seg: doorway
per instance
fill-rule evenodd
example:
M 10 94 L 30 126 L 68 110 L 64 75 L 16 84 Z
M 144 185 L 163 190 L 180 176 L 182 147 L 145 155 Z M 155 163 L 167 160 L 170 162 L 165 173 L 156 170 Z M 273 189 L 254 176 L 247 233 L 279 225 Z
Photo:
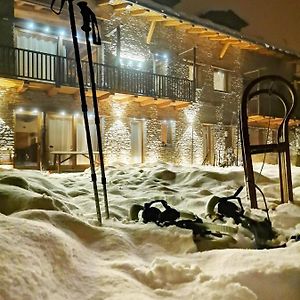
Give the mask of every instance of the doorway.
M 142 120 L 133 120 L 131 123 L 131 153 L 132 161 L 135 163 L 142 163 L 144 162 L 144 158 L 145 138 L 145 128 L 144 121 Z
M 39 154 L 40 146 L 40 137 L 41 119 L 41 115 L 38 113 L 23 112 L 21 113 L 17 112 L 15 116 L 15 157 L 14 161 L 15 167 L 20 168 L 38 168 L 40 161 L 40 152 Z

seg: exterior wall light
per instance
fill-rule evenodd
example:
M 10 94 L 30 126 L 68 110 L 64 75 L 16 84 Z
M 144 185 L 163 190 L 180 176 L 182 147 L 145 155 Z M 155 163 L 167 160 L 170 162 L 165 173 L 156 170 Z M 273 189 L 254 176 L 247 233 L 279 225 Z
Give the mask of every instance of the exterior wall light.
M 51 30 L 50 29 L 49 27 L 44 27 L 43 31 L 47 33 Z
M 65 116 L 66 114 L 66 112 L 65 111 L 61 111 L 60 114 L 61 116 Z
M 31 22 L 30 21 L 27 25 L 28 29 L 34 29 L 35 27 L 35 23 Z
M 20 107 L 16 109 L 16 113 L 20 113 L 24 112 L 24 109 L 21 107 Z
M 33 109 L 32 112 L 32 114 L 38 114 L 39 110 L 38 112 L 38 109 Z
M 123 51 L 120 55 L 120 56 L 122 59 L 126 59 L 139 62 L 144 62 L 146 60 L 145 57 L 139 56 L 132 53 L 124 52 Z
M 185 113 L 186 118 L 188 123 L 191 124 L 193 124 L 194 120 L 196 116 L 196 112 L 192 110 L 186 110 Z

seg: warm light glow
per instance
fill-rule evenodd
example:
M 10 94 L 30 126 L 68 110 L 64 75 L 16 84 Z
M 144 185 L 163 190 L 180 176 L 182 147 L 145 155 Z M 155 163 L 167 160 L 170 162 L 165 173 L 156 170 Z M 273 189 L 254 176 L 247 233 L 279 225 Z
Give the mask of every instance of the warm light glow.
M 16 113 L 21 113 L 25 110 L 21 107 L 20 107 L 16 109 Z
M 65 111 L 61 111 L 60 114 L 61 116 L 65 116 L 66 114 L 66 112 Z
M 125 103 L 124 105 L 120 105 L 117 103 L 112 102 L 112 107 L 114 116 L 118 117 L 116 118 L 121 118 L 123 114 L 126 107 Z
M 74 112 L 74 117 L 77 118 L 79 117 L 79 113 L 77 111 L 75 114 Z
M 34 29 L 35 28 L 35 24 L 32 22 L 31 22 L 27 24 L 28 29 Z
M 32 112 L 34 114 L 38 114 L 39 110 L 38 112 L 38 109 L 33 109 Z
M 196 112 L 195 111 L 190 109 L 190 110 L 188 109 L 184 111 L 184 112 L 186 116 L 187 122 L 190 124 L 192 124 L 194 121 L 196 114 Z
M 144 62 L 145 61 L 145 57 L 139 56 L 131 53 L 123 52 L 120 55 L 120 57 L 123 59 L 128 59 L 134 61 L 140 62 Z

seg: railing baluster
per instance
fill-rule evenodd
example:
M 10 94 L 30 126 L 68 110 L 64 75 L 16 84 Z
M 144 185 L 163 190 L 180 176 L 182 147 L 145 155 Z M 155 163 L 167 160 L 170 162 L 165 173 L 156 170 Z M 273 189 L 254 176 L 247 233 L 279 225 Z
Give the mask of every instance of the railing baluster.
M 194 97 L 194 82 L 187 79 L 179 78 L 124 68 L 95 63 L 96 85 L 98 89 L 110 90 L 114 92 L 118 92 L 136 94 L 161 98 L 166 98 L 193 101 Z M 4 71 L 7 75 L 45 81 L 55 82 L 60 85 L 63 84 L 71 86 L 78 86 L 78 81 L 75 75 L 74 59 L 35 51 L 16 48 L 4 47 L 0 47 L 0 58 L 5 62 Z M 87 70 L 88 66 L 86 61 L 82 61 L 85 81 L 90 87 L 90 79 Z

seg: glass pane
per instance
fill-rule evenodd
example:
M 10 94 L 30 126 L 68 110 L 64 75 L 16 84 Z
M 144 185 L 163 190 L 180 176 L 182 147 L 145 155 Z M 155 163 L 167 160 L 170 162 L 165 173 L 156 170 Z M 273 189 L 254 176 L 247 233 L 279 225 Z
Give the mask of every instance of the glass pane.
M 15 162 L 17 166 L 37 166 L 38 162 L 38 127 L 39 129 L 38 115 L 28 114 L 16 114 L 15 140 Z
M 227 87 L 226 82 L 227 78 L 226 77 L 226 72 L 225 72 L 222 70 L 215 70 L 214 73 L 214 89 L 218 91 L 227 91 Z
M 52 151 L 62 151 L 71 152 L 73 144 L 72 141 L 72 117 L 56 116 L 50 116 L 48 120 L 48 140 L 50 151 L 50 155 Z M 70 159 L 63 163 L 68 165 L 72 163 L 71 159 Z M 62 155 L 62 159 L 66 159 L 69 155 Z M 53 160 L 53 155 L 52 158 Z
M 141 163 L 143 160 L 143 125 L 142 121 L 133 121 L 131 124 L 131 148 L 132 158 L 133 162 L 137 163 Z
M 86 137 L 85 127 L 84 122 L 82 117 L 81 117 L 77 119 L 76 136 L 76 150 L 84 152 L 88 155 L 88 151 Z M 91 136 L 92 144 L 92 148 L 94 152 L 99 150 L 98 149 L 98 144 L 96 128 L 94 118 L 95 117 L 91 116 L 89 118 L 89 127 Z M 81 155 L 78 155 L 76 159 L 77 159 L 77 164 L 89 164 L 89 159 Z M 104 129 L 104 118 L 100 117 L 100 128 L 102 140 L 102 144 L 103 144 L 104 134 L 103 127 Z M 98 161 L 98 154 L 94 155 L 95 159 L 95 161 Z

